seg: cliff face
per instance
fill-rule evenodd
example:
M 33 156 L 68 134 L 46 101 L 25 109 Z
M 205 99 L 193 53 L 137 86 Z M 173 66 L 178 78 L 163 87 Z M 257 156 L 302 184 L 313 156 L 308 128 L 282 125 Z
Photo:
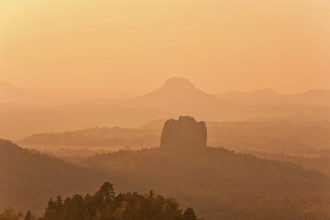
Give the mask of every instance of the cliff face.
M 192 117 L 188 116 L 180 116 L 178 120 L 171 119 L 166 121 L 161 135 L 161 148 L 182 149 L 188 149 L 186 150 L 193 149 L 202 148 L 206 147 L 207 134 L 207 130 L 206 125 L 204 121 L 198 122 Z

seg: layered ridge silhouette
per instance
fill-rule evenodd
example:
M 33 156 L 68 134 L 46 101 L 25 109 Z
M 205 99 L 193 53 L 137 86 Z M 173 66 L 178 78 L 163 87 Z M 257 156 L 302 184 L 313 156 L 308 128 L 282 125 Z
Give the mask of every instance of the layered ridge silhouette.
M 280 95 L 271 90 L 262 91 L 250 93 L 233 93 L 214 96 L 206 93 L 200 90 L 187 80 L 182 78 L 171 78 L 161 88 L 140 97 L 127 99 L 91 99 L 70 104 L 58 105 L 52 107 L 29 104 L 15 103 L 17 104 L 4 103 L 0 104 L 0 122 L 2 125 L 0 132 L 0 136 L 5 138 L 14 139 L 21 138 L 28 135 L 39 132 L 56 132 L 66 130 L 84 129 L 90 127 L 111 127 L 115 126 L 128 127 L 137 127 L 149 121 L 165 118 L 176 117 L 180 115 L 193 115 L 208 121 L 263 119 L 330 120 L 330 93 L 325 90 L 315 90 L 299 95 Z

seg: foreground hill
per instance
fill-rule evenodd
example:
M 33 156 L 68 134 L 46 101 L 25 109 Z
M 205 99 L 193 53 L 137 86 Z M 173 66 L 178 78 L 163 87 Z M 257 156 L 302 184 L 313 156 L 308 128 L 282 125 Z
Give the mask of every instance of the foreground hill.
M 163 194 L 177 198 L 180 203 L 194 207 L 206 219 L 269 219 L 269 215 L 274 219 L 323 219 L 328 213 L 326 207 L 330 205 L 329 200 L 330 185 L 329 179 L 316 172 L 306 170 L 290 163 L 259 159 L 250 155 L 234 153 L 224 149 L 207 148 L 192 152 L 186 151 L 171 151 L 159 149 L 145 150 L 134 152 L 121 152 L 105 154 L 91 157 L 84 161 L 86 165 L 106 171 L 116 185 L 123 187 L 119 190 L 144 191 L 151 188 Z M 307 210 L 310 205 L 315 206 L 315 210 Z M 266 204 L 260 201 L 267 201 Z M 286 208 L 290 205 L 290 210 Z
M 31 209 L 41 212 L 43 205 L 51 196 L 55 196 L 59 193 L 65 195 L 75 193 L 87 192 L 95 189 L 99 182 L 104 181 L 104 180 L 100 174 L 91 170 L 73 165 L 65 162 L 58 159 L 46 156 L 39 153 L 20 148 L 20 147 L 8 141 L 0 140 L 0 209 L 11 206 L 21 210 L 26 210 Z
M 288 163 L 261 159 L 245 154 L 239 154 L 223 149 L 206 148 L 192 152 L 188 151 L 169 151 L 158 148 L 150 150 L 132 151 L 123 151 L 91 157 L 81 162 L 81 167 L 23 149 L 8 141 L 0 141 L 0 193 L 1 197 L 0 208 L 11 206 L 23 211 L 29 209 L 36 210 L 40 213 L 46 200 L 59 194 L 64 195 L 89 192 L 95 190 L 98 184 L 107 178 L 113 182 L 119 192 L 129 191 L 138 192 L 147 192 L 152 189 L 161 194 L 176 198 L 183 207 L 194 207 L 198 215 L 210 220 L 221 219 L 269 219 L 269 215 L 276 219 L 327 219 L 330 198 L 329 179 L 316 172 L 306 170 L 298 166 Z

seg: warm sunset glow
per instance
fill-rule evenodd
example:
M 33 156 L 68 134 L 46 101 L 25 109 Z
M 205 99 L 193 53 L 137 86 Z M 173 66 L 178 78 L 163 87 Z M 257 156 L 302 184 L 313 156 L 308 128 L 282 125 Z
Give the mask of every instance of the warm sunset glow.
M 189 0 L 175 1 L 128 0 L 114 1 L 97 0 L 93 1 L 37 0 L 0 0 L 0 80 L 5 80 L 21 86 L 30 87 L 101 88 L 142 93 L 155 88 L 168 78 L 174 76 L 187 77 L 203 90 L 214 93 L 235 90 L 247 91 L 264 88 L 273 88 L 279 92 L 288 93 L 302 92 L 314 88 L 330 89 L 330 2 L 325 0 L 245 0 L 223 1 L 215 0 L 193 1 Z
M 238 220 L 330 220 L 330 0 L 0 0 L 0 220 Z

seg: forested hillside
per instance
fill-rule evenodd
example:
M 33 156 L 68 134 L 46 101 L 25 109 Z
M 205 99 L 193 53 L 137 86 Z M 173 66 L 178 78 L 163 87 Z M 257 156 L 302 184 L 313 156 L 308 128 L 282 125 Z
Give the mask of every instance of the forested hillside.
M 0 220 L 18 220 L 22 219 L 27 220 L 102 220 L 130 220 L 128 219 L 140 220 L 198 220 L 193 209 L 188 207 L 184 211 L 175 199 L 171 198 L 166 198 L 162 195 L 158 195 L 151 191 L 147 194 L 139 194 L 136 192 L 129 192 L 116 194 L 111 183 L 106 181 L 95 194 L 90 195 L 88 193 L 84 195 L 76 194 L 70 197 L 62 198 L 60 194 L 55 199 L 51 198 L 45 208 L 45 212 L 39 217 L 33 214 L 30 210 L 25 213 L 21 212 L 17 212 L 12 208 L 8 208 L 1 212 L 0 213 Z
M 166 198 L 160 195 L 157 195 L 152 191 L 148 194 L 141 195 L 136 192 L 132 192 L 115 194 L 112 184 L 109 182 L 105 182 L 95 194 L 91 195 L 87 194 L 86 196 L 76 195 L 69 197 L 63 200 L 59 195 L 55 200 L 51 199 L 48 203 L 44 216 L 39 220 L 70 220 L 101 220 L 105 219 L 112 220 L 128 220 L 130 219 L 139 220 L 197 220 L 194 210 L 191 208 L 187 208 L 184 212 L 180 207 L 176 200 L 172 198 Z
M 11 142 L 2 140 L 0 144 L 0 170 L 2 174 L 0 183 L 1 207 L 14 207 L 18 210 L 26 210 L 31 209 L 40 215 L 47 200 L 59 194 L 65 197 L 71 194 L 79 194 L 94 191 L 99 183 L 108 179 L 117 187 L 116 192 L 134 192 L 145 193 L 152 190 L 165 196 L 176 198 L 183 207 L 193 207 L 197 215 L 209 220 L 228 219 L 269 219 L 270 213 L 273 219 L 328 219 L 330 202 L 330 190 L 329 179 L 318 172 L 306 170 L 291 163 L 260 159 L 250 155 L 229 151 L 222 148 L 217 149 L 213 148 L 197 149 L 193 151 L 185 150 L 167 150 L 156 148 L 151 150 L 129 151 L 122 151 L 94 156 L 81 161 L 80 166 L 73 165 L 60 160 L 21 148 Z M 132 194 L 120 194 L 125 201 L 137 200 L 138 204 L 146 202 L 143 196 Z M 71 197 L 76 203 L 70 205 L 74 206 L 83 201 L 87 201 L 89 197 Z M 134 204 L 129 210 L 136 210 L 140 205 Z
M 42 211 L 43 205 L 50 197 L 59 194 L 66 195 L 76 193 L 88 192 L 96 188 L 100 181 L 104 181 L 103 177 L 100 173 L 90 169 L 76 166 L 55 158 L 21 148 L 15 144 L 5 140 L 0 140 L 0 209 L 7 207 L 14 207 L 20 210 L 24 210 L 31 209 L 38 212 Z
M 121 152 L 98 155 L 88 159 L 83 163 L 105 171 L 120 188 L 120 190 L 129 190 L 144 191 L 151 188 L 163 194 L 175 197 L 184 205 L 188 204 L 195 208 L 197 212 L 207 219 L 269 219 L 270 213 L 276 219 L 320 219 L 324 219 L 328 213 L 327 208 L 330 204 L 330 190 L 329 179 L 317 172 L 309 171 L 291 163 L 259 159 L 251 155 L 235 153 L 224 149 L 205 148 L 194 152 L 184 151 L 172 151 L 157 149 L 134 152 Z M 258 209 L 258 216 L 254 213 Z

